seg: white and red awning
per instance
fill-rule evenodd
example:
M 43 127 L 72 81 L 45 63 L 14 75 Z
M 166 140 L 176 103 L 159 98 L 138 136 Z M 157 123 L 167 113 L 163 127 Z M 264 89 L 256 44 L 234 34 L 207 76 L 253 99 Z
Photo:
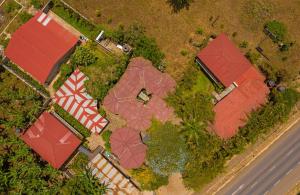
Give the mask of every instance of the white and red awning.
M 84 86 L 84 81 L 88 79 L 79 69 L 76 69 L 56 93 L 55 96 L 54 101 L 78 120 L 82 124 L 92 132 L 95 133 L 100 133 L 104 127 L 108 124 L 108 121 L 98 113 L 97 103 L 90 95 L 86 93 L 86 90 Z

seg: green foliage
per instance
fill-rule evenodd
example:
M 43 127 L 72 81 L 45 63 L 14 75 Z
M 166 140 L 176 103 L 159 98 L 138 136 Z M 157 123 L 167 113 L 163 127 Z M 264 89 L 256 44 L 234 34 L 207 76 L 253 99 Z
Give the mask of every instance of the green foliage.
M 133 54 L 134 57 L 143 56 L 143 57 L 152 61 L 155 66 L 158 67 L 160 66 L 165 55 L 161 52 L 154 39 L 150 38 L 148 38 L 145 34 L 145 28 L 139 25 L 135 24 L 131 26 L 127 29 L 126 30 L 123 26 L 119 26 L 119 28 L 115 31 L 114 31 L 112 35 L 112 39 L 116 42 L 122 44 L 126 43 L 134 47 Z
M 97 61 L 97 58 L 93 52 L 89 47 L 80 46 L 78 47 L 77 47 L 71 58 L 71 63 L 76 66 L 87 66 L 93 64 Z
M 101 135 L 101 136 L 105 143 L 105 145 L 104 145 L 106 150 L 110 152 L 111 150 L 110 139 L 111 133 L 112 135 L 112 131 L 109 130 L 105 130 Z
M 101 184 L 98 179 L 91 175 L 90 171 L 86 171 L 73 177 L 66 181 L 65 185 L 61 188 L 60 193 L 65 194 L 94 194 L 105 195 L 108 190 L 107 184 Z
M 167 0 L 167 3 L 172 7 L 173 11 L 174 12 L 176 13 L 183 9 L 188 9 L 192 0 Z
M 87 166 L 89 162 L 89 161 L 88 157 L 85 154 L 79 153 L 74 157 L 72 164 L 67 168 L 69 168 L 73 171 L 74 171 L 76 175 L 80 174 L 84 172 L 85 172 Z
M 0 73 L 0 127 L 2 126 L 6 128 L 11 128 L 15 127 L 20 128 L 25 128 L 27 124 L 35 119 L 36 115 L 42 107 L 43 101 L 42 97 L 40 96 L 34 91 L 13 75 L 6 71 L 1 70 Z
M 10 39 L 3 35 L 0 37 L 0 46 L 1 44 L 4 48 L 4 49 L 8 46 Z
M 181 50 L 180 53 L 182 56 L 186 56 L 188 53 L 188 51 L 186 50 Z
M 197 34 L 202 35 L 203 35 L 204 31 L 200 26 L 196 31 Z
M 25 12 L 21 12 L 19 15 L 22 25 L 23 24 L 30 20 L 30 19 L 34 16 L 30 14 L 24 11 Z
M 33 4 L 33 7 L 37 9 L 41 9 L 43 5 L 43 2 L 40 0 L 31 0 L 30 3 L 32 6 Z
M 134 179 L 138 181 L 142 190 L 151 191 L 153 191 L 164 185 L 167 185 L 168 183 L 168 177 L 159 175 L 153 172 L 149 167 L 144 166 L 137 169 L 134 169 L 130 171 L 131 175 L 135 178 Z
M 4 3 L 4 7 L 3 8 L 6 13 L 11 13 L 21 8 L 21 6 L 17 3 L 14 1 L 9 1 L 6 3 Z
M 77 120 L 71 115 L 58 105 L 56 104 L 54 104 L 54 108 L 56 113 L 68 123 L 73 127 L 85 138 L 89 137 L 90 135 L 90 131 Z
M 265 28 L 266 28 L 274 35 L 276 36 L 274 37 L 271 36 L 271 37 L 274 42 L 282 41 L 286 38 L 287 30 L 285 25 L 281 22 L 274 20 L 270 21 L 269 21 L 265 24 Z
M 100 32 L 101 30 L 105 30 L 106 34 L 109 34 L 110 32 L 102 26 L 96 25 L 92 23 L 84 18 L 82 18 L 79 14 L 74 12 L 74 11 L 67 7 L 62 3 L 58 0 L 54 0 L 54 6 L 52 9 L 52 11 L 63 19 L 68 23 L 71 25 L 90 39 L 93 40 L 95 39 Z
M 49 95 L 49 93 L 44 86 L 39 83 L 34 79 L 30 76 L 18 68 L 17 65 L 16 65 L 11 62 L 7 62 L 9 63 L 4 64 L 9 67 L 20 76 L 33 86 L 40 91 L 46 95 L 50 96 Z
M 58 90 L 63 84 L 71 74 L 72 74 L 76 67 L 70 64 L 62 64 L 60 68 L 60 74 L 58 78 L 53 85 L 53 88 L 56 90 Z
M 247 41 L 242 41 L 239 45 L 240 48 L 247 48 L 249 44 Z
M 157 121 L 153 121 L 151 128 L 148 130 L 150 138 L 150 140 L 146 143 L 148 147 L 147 154 L 147 159 L 149 166 L 153 171 L 155 173 L 162 176 L 168 176 L 175 172 L 182 171 L 186 160 L 186 146 L 181 136 L 179 131 L 179 127 L 168 122 L 164 124 Z

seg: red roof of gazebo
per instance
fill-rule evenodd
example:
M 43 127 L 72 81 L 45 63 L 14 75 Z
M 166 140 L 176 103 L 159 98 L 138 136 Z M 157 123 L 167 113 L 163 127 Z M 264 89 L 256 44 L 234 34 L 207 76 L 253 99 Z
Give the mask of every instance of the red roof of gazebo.
M 125 168 L 129 169 L 136 168 L 140 167 L 143 163 L 145 159 L 147 146 L 141 142 L 141 138 L 140 137 L 139 132 L 134 129 L 126 127 L 126 128 L 117 129 L 117 130 L 113 132 L 110 138 L 111 148 L 113 153 L 117 155 L 120 160 L 120 164 Z

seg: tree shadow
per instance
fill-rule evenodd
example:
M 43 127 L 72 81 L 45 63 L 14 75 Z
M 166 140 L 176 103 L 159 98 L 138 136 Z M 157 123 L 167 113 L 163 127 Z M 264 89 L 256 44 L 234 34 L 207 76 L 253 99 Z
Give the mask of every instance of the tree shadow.
M 171 8 L 172 6 L 172 11 L 175 13 L 177 13 L 183 9 L 187 9 L 188 11 L 190 4 L 193 0 L 167 0 L 167 2 L 170 6 Z

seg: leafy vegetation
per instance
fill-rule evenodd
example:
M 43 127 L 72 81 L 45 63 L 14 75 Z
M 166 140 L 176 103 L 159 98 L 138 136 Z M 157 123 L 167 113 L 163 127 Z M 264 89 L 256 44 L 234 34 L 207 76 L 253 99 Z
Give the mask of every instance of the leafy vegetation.
M 131 174 L 134 178 L 136 180 L 139 182 L 141 189 L 149 191 L 152 191 L 157 189 L 161 186 L 169 184 L 168 183 L 168 177 L 166 176 L 162 176 L 153 172 L 150 168 L 146 166 L 143 166 L 137 169 L 134 169 L 130 171 Z
M 52 11 L 63 19 L 68 23 L 71 25 L 90 39 L 93 40 L 95 39 L 100 32 L 100 31 L 105 29 L 103 26 L 97 25 L 94 24 L 82 17 L 77 13 L 76 13 L 72 10 L 66 6 L 58 0 L 54 0 L 54 6 L 52 9 Z M 110 34 L 108 30 L 105 30 L 106 34 Z
M 44 1 L 43 3 L 43 0 L 30 0 L 30 4 L 33 5 L 34 8 L 37 9 L 41 9 L 43 5 Z
M 60 74 L 57 80 L 54 82 L 53 87 L 56 90 L 58 90 L 63 84 L 67 79 L 73 72 L 75 69 L 77 67 L 71 64 L 67 64 L 65 63 L 61 65 L 60 70 Z
M 69 168 L 77 175 L 85 172 L 88 164 L 89 162 L 89 161 L 88 157 L 84 154 L 79 152 L 74 158 L 69 167 L 67 168 Z
M 147 131 L 149 132 L 150 140 L 145 144 L 148 146 L 147 155 L 148 166 L 157 174 L 163 176 L 168 176 L 173 173 L 182 171 L 186 160 L 186 146 L 181 136 L 179 131 L 179 127 L 168 122 L 162 124 L 157 121 L 153 121 L 151 128 Z
M 186 9 L 188 9 L 192 0 L 167 0 L 167 3 L 172 7 L 173 11 L 174 12 L 176 13 L 185 8 Z
M 109 130 L 105 130 L 101 135 L 101 136 L 105 143 L 104 145 L 106 150 L 110 152 L 111 151 L 110 138 L 110 137 L 112 133 L 113 132 Z
M 65 194 L 94 194 L 105 195 L 108 190 L 107 184 L 101 184 L 97 178 L 95 178 L 88 170 L 71 178 L 65 181 L 65 183 L 63 187 L 61 188 L 60 193 Z
M 143 56 L 143 57 L 152 61 L 155 66 L 158 67 L 162 66 L 162 61 L 165 55 L 161 52 L 154 39 L 150 38 L 148 38 L 145 34 L 145 28 L 140 25 L 136 24 L 133 25 L 129 26 L 129 28 L 125 30 L 124 26 L 120 26 L 117 30 L 112 33 L 112 39 L 116 42 L 121 44 L 125 44 L 126 43 L 134 47 L 133 53 L 133 57 Z
M 267 28 L 274 36 L 275 37 L 271 36 L 271 37 L 274 42 L 283 41 L 286 37 L 287 31 L 286 27 L 283 23 L 276 20 L 271 20 L 273 21 L 269 21 L 265 24 L 265 28 Z
M 75 51 L 72 56 L 71 61 L 71 62 L 73 65 L 82 66 L 87 66 L 93 64 L 97 61 L 97 58 L 93 51 L 92 51 L 90 47 L 77 47 Z
M 21 8 L 21 7 L 17 2 L 13 1 L 7 1 L 9 2 L 5 3 L 3 8 L 6 13 L 11 13 Z
M 73 127 L 85 138 L 90 136 L 90 131 L 77 120 L 71 115 L 58 105 L 56 104 L 53 105 L 56 113 L 68 123 Z
M 44 86 L 39 83 L 30 76 L 18 68 L 17 65 L 16 65 L 11 62 L 9 62 L 5 64 L 7 66 L 13 70 L 13 71 L 24 79 L 38 90 L 45 94 L 45 95 L 49 95 L 49 93 Z

